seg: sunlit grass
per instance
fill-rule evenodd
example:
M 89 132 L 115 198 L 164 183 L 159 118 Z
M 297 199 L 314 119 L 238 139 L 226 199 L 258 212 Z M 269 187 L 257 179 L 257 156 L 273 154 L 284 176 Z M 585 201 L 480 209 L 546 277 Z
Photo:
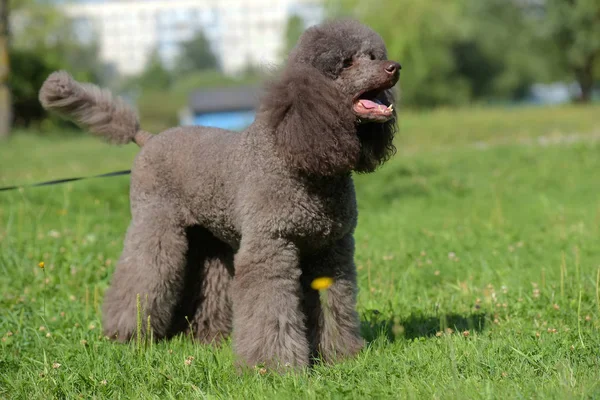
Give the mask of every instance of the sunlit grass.
M 553 109 L 458 110 L 406 115 L 398 141 L 399 154 L 376 174 L 357 177 L 360 219 L 356 237 L 360 313 L 368 346 L 356 359 L 332 366 L 320 365 L 304 375 L 280 376 L 260 369 L 238 376 L 230 343 L 218 349 L 197 345 L 184 338 L 148 345 L 117 345 L 101 337 L 101 303 L 122 247 L 123 236 L 129 220 L 128 176 L 93 180 L 57 186 L 0 193 L 0 398 L 237 398 L 242 399 L 355 398 L 592 398 L 600 396 L 600 194 L 598 183 L 600 155 L 598 108 L 569 107 Z M 100 173 L 129 168 L 137 150 L 134 146 L 110 147 L 85 136 L 61 140 L 24 134 L 0 145 L 0 183 L 9 184 Z

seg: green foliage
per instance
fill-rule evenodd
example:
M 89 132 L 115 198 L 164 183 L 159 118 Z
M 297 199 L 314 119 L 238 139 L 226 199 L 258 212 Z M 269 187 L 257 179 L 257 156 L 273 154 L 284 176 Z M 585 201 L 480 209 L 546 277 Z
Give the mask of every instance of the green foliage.
M 464 23 L 469 27 L 467 37 L 457 46 L 471 46 L 477 49 L 479 58 L 463 60 L 464 54 L 456 53 L 456 60 L 459 67 L 465 63 L 467 68 L 462 75 L 469 80 L 473 99 L 496 98 L 518 99 L 523 96 L 531 83 L 549 81 L 554 62 L 547 62 L 554 57 L 548 54 L 548 46 L 538 37 L 537 28 L 520 1 L 507 0 L 465 0 Z
M 13 24 L 10 53 L 11 74 L 9 83 L 13 92 L 14 112 L 16 126 L 27 126 L 34 124 L 39 127 L 44 126 L 39 124 L 47 117 L 38 100 L 38 90 L 43 82 L 51 72 L 60 69 L 68 70 L 77 80 L 106 84 L 109 77 L 106 66 L 100 62 L 97 55 L 98 51 L 95 43 L 83 44 L 77 39 L 75 29 L 71 20 L 52 4 L 44 1 L 28 0 L 18 0 L 11 3 L 11 17 Z M 66 125 L 57 118 L 51 117 L 51 126 Z
M 8 7 L 8 0 L 0 0 L 0 139 L 6 138 L 10 133 L 12 122 L 12 118 L 13 112 L 11 92 L 7 84 L 10 72 L 8 54 L 8 30 L 9 32 L 8 19 L 9 12 Z
M 25 50 L 14 49 L 11 53 L 11 69 L 13 72 L 10 77 L 9 83 L 12 90 L 14 113 L 14 123 L 18 126 L 28 126 L 36 121 L 41 121 L 45 116 L 45 112 L 41 106 L 38 99 L 38 92 L 46 77 L 55 70 L 54 66 L 47 64 L 38 54 Z
M 539 26 L 549 40 L 556 44 L 561 55 L 560 61 L 564 66 L 579 82 L 582 92 L 582 100 L 589 101 L 591 96 L 591 90 L 595 81 L 600 78 L 600 2 L 596 0 L 546 0 L 544 10 L 545 15 Z
M 283 376 L 255 371 L 238 375 L 230 342 L 219 348 L 199 345 L 184 337 L 143 347 L 115 344 L 101 336 L 101 303 L 119 257 L 129 219 L 128 176 L 0 193 L 0 398 L 79 398 L 373 399 L 406 399 L 597 398 L 600 393 L 600 335 L 599 265 L 600 213 L 597 191 L 599 107 L 569 107 L 564 108 L 443 110 L 401 114 L 397 156 L 377 173 L 356 177 L 359 214 L 356 241 L 359 291 L 358 308 L 368 346 L 357 358 L 333 365 L 316 365 L 311 373 Z M 139 149 L 134 145 L 111 147 L 92 137 L 42 137 L 18 133 L 0 149 L 0 184 L 100 173 L 129 167 Z M 44 271 L 36 265 L 44 260 Z
M 138 112 L 143 129 L 152 132 L 158 133 L 169 128 L 179 125 L 179 113 L 187 104 L 187 97 L 167 91 L 152 89 L 145 89 L 137 96 L 137 106 Z
M 67 69 L 77 79 L 96 82 L 101 82 L 106 66 L 101 63 L 97 56 L 98 51 L 97 44 L 93 42 L 84 44 L 80 42 L 77 36 L 73 22 L 53 4 L 45 1 L 25 0 L 15 1 L 11 13 L 14 20 L 11 45 L 14 49 L 39 55 L 45 64 L 52 67 Z
M 134 79 L 135 84 L 143 88 L 147 89 L 164 90 L 170 87 L 173 81 L 174 76 L 164 65 L 159 53 L 155 50 L 150 55 L 146 67 L 140 76 Z
M 189 97 L 193 91 L 205 89 L 230 87 L 246 85 L 254 85 L 261 81 L 263 77 L 254 71 L 238 76 L 227 76 L 216 70 L 207 70 L 189 73 L 175 76 L 165 70 L 165 74 L 169 74 L 169 85 L 163 89 L 154 84 L 144 85 L 144 80 L 136 80 L 128 84 L 125 89 L 137 92 L 137 106 L 142 125 L 145 129 L 155 133 L 179 124 L 179 112 L 188 105 Z
M 193 38 L 188 41 L 181 44 L 181 53 L 176 64 L 175 71 L 178 73 L 184 73 L 196 72 L 205 70 L 218 69 L 218 64 L 217 59 L 213 53 L 209 42 L 203 32 L 199 31 Z
M 305 24 L 303 20 L 300 16 L 296 15 L 292 15 L 287 21 L 285 33 L 284 37 L 285 39 L 285 43 L 283 51 L 282 58 L 285 59 L 289 53 L 294 47 L 305 28 Z
M 200 33 L 190 41 L 183 44 L 183 50 L 174 70 L 169 70 L 164 64 L 157 51 L 153 51 L 144 70 L 140 75 L 125 79 L 119 87 L 119 91 L 128 92 L 135 97 L 142 125 L 149 131 L 158 132 L 179 124 L 179 112 L 188 105 L 189 97 L 193 91 L 197 90 L 255 84 L 262 78 L 261 73 L 249 67 L 247 72 L 233 76 L 226 76 L 217 69 L 217 60 L 212 53 L 204 35 Z
M 480 1 L 476 0 L 445 1 L 441 0 L 424 2 L 416 0 L 384 0 L 369 4 L 355 0 L 344 0 L 342 7 L 332 10 L 336 14 L 352 13 L 371 26 L 382 35 L 388 47 L 389 57 L 400 61 L 403 65 L 401 84 L 403 103 L 411 106 L 428 107 L 443 105 L 459 105 L 498 97 L 518 99 L 534 77 L 539 78 L 539 70 L 533 73 L 531 41 L 521 10 L 512 3 L 499 0 Z
M 452 47 L 466 35 L 467 28 L 459 22 L 463 10 L 461 2 L 438 0 L 429 1 L 411 0 L 384 0 L 368 3 L 357 0 L 344 0 L 344 12 L 351 12 L 382 35 L 388 48 L 389 57 L 398 61 L 403 65 L 402 76 L 400 83 L 403 104 L 428 107 L 444 104 L 466 104 L 470 98 L 468 81 L 457 73 Z
M 458 105 L 497 99 L 516 100 L 523 98 L 531 84 L 565 77 L 565 62 L 580 76 L 585 75 L 590 86 L 598 76 L 591 77 L 589 71 L 600 69 L 593 64 L 583 64 L 600 58 L 600 3 L 596 0 L 569 1 L 565 0 L 550 0 L 541 3 L 510 0 L 462 0 L 454 1 L 384 0 L 368 3 L 357 0 L 330 0 L 332 15 L 351 14 L 370 25 L 382 35 L 388 46 L 389 56 L 403 63 L 401 86 L 403 103 L 410 106 L 429 107 L 444 105 Z

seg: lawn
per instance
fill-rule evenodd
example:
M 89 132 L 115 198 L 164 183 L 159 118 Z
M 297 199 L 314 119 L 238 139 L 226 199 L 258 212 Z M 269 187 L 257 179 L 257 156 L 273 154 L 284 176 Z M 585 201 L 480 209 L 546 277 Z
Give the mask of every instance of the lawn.
M 397 156 L 375 174 L 356 177 L 360 214 L 356 236 L 360 291 L 359 309 L 368 346 L 357 358 L 332 366 L 320 365 L 304 374 L 281 376 L 256 370 L 239 376 L 234 368 L 230 343 L 219 349 L 197 345 L 183 338 L 147 345 L 118 345 L 102 338 L 100 305 L 122 246 L 123 236 L 129 220 L 127 175 L 0 193 L 0 398 L 222 398 L 226 399 L 377 398 L 600 398 L 600 106 L 527 109 L 499 109 L 443 110 L 402 115 Z M 128 169 L 136 152 L 135 146 L 110 147 L 87 135 L 41 137 L 20 131 L 10 142 L 0 144 L 0 186 Z

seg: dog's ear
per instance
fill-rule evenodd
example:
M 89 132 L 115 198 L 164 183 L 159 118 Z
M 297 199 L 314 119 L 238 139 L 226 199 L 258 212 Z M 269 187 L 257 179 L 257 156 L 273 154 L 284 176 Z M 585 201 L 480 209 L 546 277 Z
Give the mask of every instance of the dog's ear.
M 277 153 L 290 165 L 297 170 L 305 173 L 325 176 L 348 172 L 354 169 L 360 157 L 360 145 L 356 132 L 355 118 L 348 96 L 342 94 L 335 86 L 332 80 L 311 66 L 297 65 L 286 68 L 281 77 L 267 86 L 266 95 L 261 105 L 268 125 L 272 132 Z
M 396 150 L 393 141 L 397 128 L 397 114 L 394 106 L 393 118 L 385 123 L 369 123 L 358 125 L 358 135 L 361 145 L 360 157 L 355 168 L 355 172 L 365 173 L 372 172 L 378 167 L 388 160 L 395 154 Z M 393 88 L 383 92 L 379 97 L 384 104 L 393 104 L 395 107 L 395 98 Z

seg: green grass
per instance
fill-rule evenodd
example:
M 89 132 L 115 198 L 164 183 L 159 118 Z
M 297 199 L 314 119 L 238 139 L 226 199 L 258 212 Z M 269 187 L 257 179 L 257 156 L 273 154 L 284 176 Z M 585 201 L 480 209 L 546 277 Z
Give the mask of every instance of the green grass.
M 123 236 L 129 220 L 127 177 L 99 179 L 56 186 L 0 193 L 0 398 L 237 398 L 242 399 L 355 398 L 600 398 L 600 189 L 599 185 L 600 157 L 600 107 L 544 109 L 511 109 L 444 111 L 403 115 L 397 156 L 376 174 L 356 177 L 360 211 L 356 240 L 360 287 L 359 308 L 369 345 L 357 358 L 332 366 L 318 366 L 306 374 L 282 376 L 255 372 L 237 375 L 230 343 L 219 349 L 197 345 L 182 339 L 140 347 L 114 344 L 101 338 L 100 305 L 122 245 Z M 107 172 L 130 167 L 136 147 L 111 148 L 89 137 L 43 138 L 21 133 L 9 142 L 0 144 L 0 185 Z M 44 260 L 44 271 L 36 265 Z

